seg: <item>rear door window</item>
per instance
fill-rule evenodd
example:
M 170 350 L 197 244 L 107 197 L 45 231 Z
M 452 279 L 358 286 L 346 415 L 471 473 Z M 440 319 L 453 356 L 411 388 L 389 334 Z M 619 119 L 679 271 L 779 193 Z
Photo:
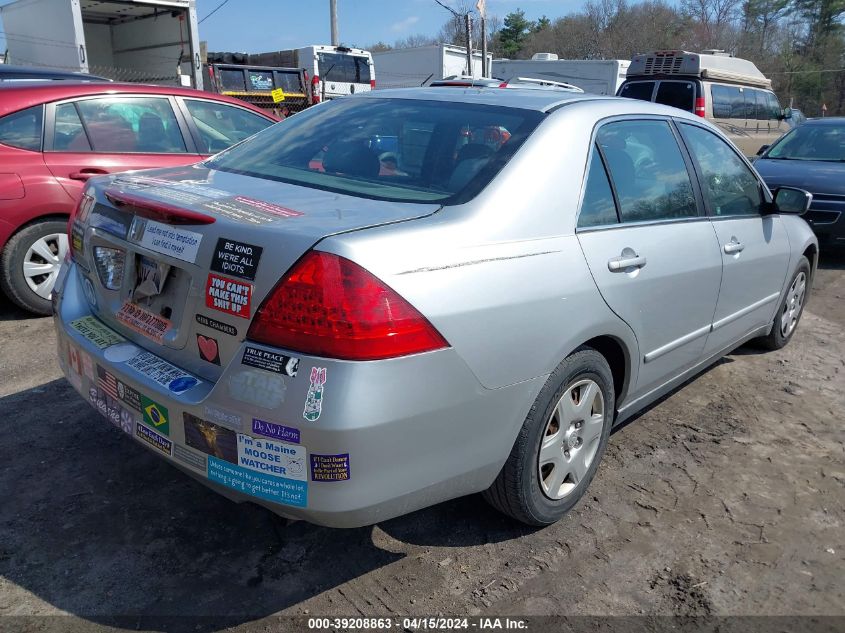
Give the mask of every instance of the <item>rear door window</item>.
M 781 110 L 780 105 L 777 98 L 775 94 L 770 92 L 765 92 L 766 100 L 769 119 L 774 120 L 779 120 L 781 116 Z
M 695 98 L 695 84 L 691 82 L 673 81 L 660 81 L 658 87 L 654 102 L 677 108 L 690 112 L 694 112 Z
M 326 81 L 369 84 L 371 76 L 368 60 L 366 57 L 340 53 L 318 53 L 318 68 L 320 78 Z
M 584 195 L 578 220 L 578 227 L 583 228 L 618 223 L 615 203 L 605 168 L 598 147 L 595 146 L 591 158 Z
M 620 90 L 619 96 L 647 101 L 651 101 L 654 92 L 655 82 L 653 81 L 637 81 L 633 82 L 625 83 Z
M 623 121 L 610 123 L 601 127 L 597 136 L 597 140 L 602 149 L 618 199 L 621 222 L 634 222 L 668 220 L 698 216 L 698 211 L 689 174 L 679 146 L 668 122 L 656 120 L 643 121 Z
M 710 86 L 712 101 L 712 109 L 714 118 L 731 118 L 735 90 L 730 87 L 721 85 L 714 84 Z
M 184 102 L 198 130 L 203 146 L 203 153 L 213 154 L 228 148 L 232 145 L 245 139 L 271 125 L 272 121 L 238 107 L 214 102 L 190 99 L 185 99 Z
M 43 106 L 38 105 L 0 118 L 0 143 L 14 147 L 37 151 L 41 151 L 43 120 Z
M 53 151 L 88 152 L 92 150 L 74 103 L 65 103 L 56 106 L 55 113 L 55 122 L 53 138 Z
M 104 97 L 76 101 L 77 110 L 87 132 L 93 151 L 112 153 L 186 153 L 186 146 L 169 100 L 161 97 Z

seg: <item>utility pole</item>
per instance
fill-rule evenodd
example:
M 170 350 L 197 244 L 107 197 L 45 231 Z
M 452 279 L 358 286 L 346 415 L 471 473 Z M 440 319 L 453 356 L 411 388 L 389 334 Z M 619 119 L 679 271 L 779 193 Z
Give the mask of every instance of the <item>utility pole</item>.
M 337 0 L 330 0 L 330 9 L 331 31 L 331 46 L 338 46 L 339 44 L 338 28 L 337 13 Z
M 481 44 L 482 70 L 481 74 L 482 78 L 488 77 L 490 73 L 490 69 L 487 66 L 487 45 L 486 22 L 486 4 L 485 0 L 478 0 L 476 7 L 480 15 L 480 28 Z
M 466 41 L 467 75 L 474 78 L 473 67 L 472 44 L 472 18 L 471 13 L 467 12 L 465 15 Z

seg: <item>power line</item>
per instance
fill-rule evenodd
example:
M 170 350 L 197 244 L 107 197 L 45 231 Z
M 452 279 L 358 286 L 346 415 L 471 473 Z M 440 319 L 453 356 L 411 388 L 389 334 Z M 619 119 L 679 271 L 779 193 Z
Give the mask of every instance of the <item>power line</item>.
M 210 17 L 229 2 L 229 0 L 224 0 L 208 14 L 206 16 L 199 20 L 198 24 L 200 24 Z

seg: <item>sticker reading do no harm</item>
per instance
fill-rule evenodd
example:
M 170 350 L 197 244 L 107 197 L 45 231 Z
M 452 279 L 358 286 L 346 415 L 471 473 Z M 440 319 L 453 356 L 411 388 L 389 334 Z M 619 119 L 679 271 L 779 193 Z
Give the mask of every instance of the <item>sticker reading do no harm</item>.
M 207 278 L 206 291 L 206 307 L 246 319 L 250 319 L 251 309 L 252 285 L 210 273 Z

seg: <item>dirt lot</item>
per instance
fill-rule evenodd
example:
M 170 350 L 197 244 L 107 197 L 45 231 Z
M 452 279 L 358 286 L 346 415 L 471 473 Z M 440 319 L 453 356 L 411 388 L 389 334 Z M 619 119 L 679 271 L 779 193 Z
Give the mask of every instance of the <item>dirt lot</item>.
M 188 630 L 215 630 L 225 624 L 263 631 L 271 614 L 350 615 L 584 614 L 597 615 L 845 615 L 845 258 L 823 260 L 810 302 L 793 342 L 776 354 L 738 350 L 615 433 L 589 495 L 560 524 L 539 531 L 516 526 L 487 507 L 479 497 L 461 499 L 367 528 L 339 532 L 302 523 L 286 524 L 261 508 L 231 504 L 145 451 L 93 411 L 60 376 L 51 320 L 30 318 L 0 302 L 0 616 L 67 614 L 61 628 L 86 630 L 96 623 L 134 629 L 168 629 L 140 616 L 202 615 Z M 51 619 L 3 618 L 0 622 L 38 631 Z

